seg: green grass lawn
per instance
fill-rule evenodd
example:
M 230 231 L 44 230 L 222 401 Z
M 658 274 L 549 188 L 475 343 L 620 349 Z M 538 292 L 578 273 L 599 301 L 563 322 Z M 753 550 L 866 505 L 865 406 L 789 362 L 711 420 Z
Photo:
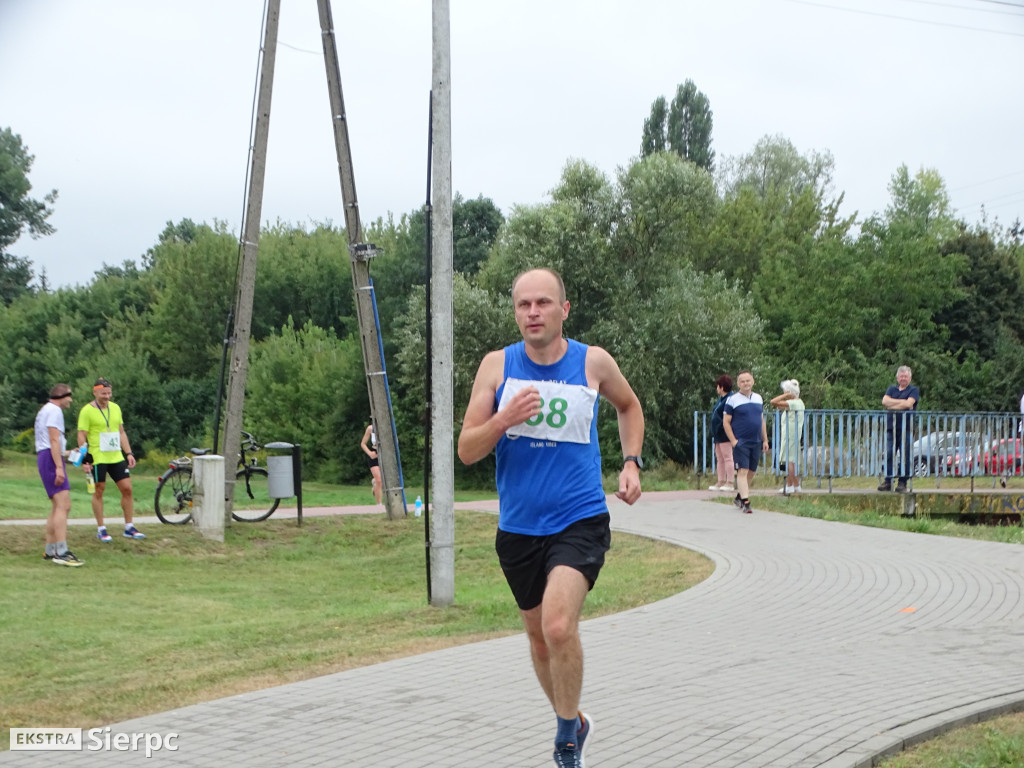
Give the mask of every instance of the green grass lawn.
M 146 541 L 131 541 L 118 536 L 108 545 L 94 539 L 92 527 L 74 527 L 69 536 L 72 549 L 86 564 L 79 568 L 61 567 L 42 561 L 43 530 L 38 524 L 4 526 L 0 562 L 0 615 L 4 616 L 5 651 L 0 659 L 0 748 L 8 748 L 10 727 L 51 726 L 88 728 L 216 698 L 454 645 L 521 631 L 520 619 L 493 553 L 495 516 L 461 511 L 456 514 L 455 606 L 441 609 L 427 605 L 422 518 L 387 519 L 381 515 L 349 515 L 311 518 L 300 528 L 288 519 L 228 527 L 225 543 L 207 542 L 190 526 L 149 526 Z M 617 533 L 598 587 L 586 601 L 586 618 L 616 612 L 666 597 L 705 579 L 713 570 L 710 561 L 685 549 Z
M 0 511 L 0 520 L 45 520 L 50 513 L 50 503 L 44 492 L 39 478 L 34 455 L 5 451 L 0 453 L 0 482 L 3 486 L 4 498 Z M 370 505 L 374 504 L 368 473 L 364 485 L 340 485 L 306 481 L 302 483 L 303 508 Z M 157 480 L 168 467 L 144 463 L 132 470 L 133 495 L 136 515 L 153 515 Z M 81 470 L 70 467 L 69 474 L 71 489 L 71 519 L 92 519 L 91 498 L 86 489 L 85 473 Z M 105 515 L 112 517 L 121 516 L 120 497 L 113 485 L 109 483 L 104 498 Z M 495 491 L 457 491 L 455 501 L 472 501 L 497 497 Z M 406 496 L 409 506 L 423 491 L 420 485 L 406 487 Z M 282 507 L 295 507 L 295 498 L 281 500 Z
M 378 514 L 309 518 L 301 529 L 285 519 L 229 527 L 223 544 L 206 541 L 188 526 L 149 526 L 146 541 L 97 542 L 90 527 L 74 527 L 69 535 L 73 549 L 88 564 L 75 570 L 42 562 L 42 529 L 37 525 L 2 527 L 0 613 L 4 616 L 5 652 L 0 658 L 0 748 L 8 748 L 10 727 L 49 725 L 86 728 L 415 653 L 520 631 L 519 619 L 493 554 L 494 517 L 460 512 L 456 514 L 456 599 L 453 608 L 435 609 L 426 604 L 422 519 L 387 520 Z M 585 617 L 604 615 L 665 597 L 700 582 L 711 573 L 710 562 L 690 551 L 617 533 L 598 587 L 587 600 Z M 884 768 L 1005 768 L 1024 765 L 1024 715 L 1017 714 L 957 730 L 890 759 Z M 874 496 L 835 497 L 758 497 L 758 507 L 819 518 L 933 534 L 1024 543 L 1024 528 L 965 526 L 936 520 L 900 518 L 895 500 Z M 31 455 L 3 452 L 0 477 L 6 496 L 0 519 L 45 519 L 49 510 Z M 372 504 L 369 487 L 303 483 L 304 508 Z M 677 490 L 707 485 L 673 465 L 644 474 L 644 490 Z M 138 515 L 152 514 L 152 498 L 161 468 L 144 466 L 132 474 Z M 92 518 L 84 483 L 72 475 L 72 518 Z M 457 492 L 457 500 L 494 498 L 494 492 Z M 116 499 L 108 493 L 109 514 L 119 515 Z M 608 476 L 605 490 L 613 490 L 615 477 Z M 851 486 L 873 489 L 873 480 Z M 408 488 L 410 500 L 422 490 Z

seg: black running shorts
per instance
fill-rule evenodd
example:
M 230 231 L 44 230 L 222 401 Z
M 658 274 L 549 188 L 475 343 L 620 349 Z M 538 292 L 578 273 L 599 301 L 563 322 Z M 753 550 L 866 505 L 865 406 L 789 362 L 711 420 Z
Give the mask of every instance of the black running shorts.
M 98 483 L 105 483 L 108 476 L 115 484 L 130 476 L 127 459 L 120 462 L 112 464 L 95 464 L 95 481 Z
M 501 567 L 519 608 L 529 611 L 542 603 L 548 575 L 555 566 L 562 565 L 570 567 L 582 573 L 592 590 L 604 562 L 604 557 L 611 545 L 609 513 L 604 513 L 575 522 L 559 533 L 548 536 L 533 536 L 506 532 L 499 529 L 496 536 L 495 547 Z

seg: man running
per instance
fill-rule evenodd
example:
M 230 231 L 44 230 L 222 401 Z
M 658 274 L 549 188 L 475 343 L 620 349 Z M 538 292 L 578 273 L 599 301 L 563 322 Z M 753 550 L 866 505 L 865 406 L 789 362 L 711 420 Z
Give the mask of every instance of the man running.
M 562 328 L 570 309 L 561 277 L 551 269 L 534 269 L 517 276 L 512 287 L 514 311 L 523 341 L 485 355 L 478 370 L 458 443 L 459 458 L 469 465 L 496 451 L 496 475 L 500 509 L 496 547 L 501 567 L 519 608 L 528 637 L 535 673 L 558 718 L 553 760 L 561 768 L 583 767 L 583 751 L 593 730 L 593 721 L 579 710 L 583 673 L 583 655 L 578 629 L 579 616 L 588 591 L 594 586 L 610 544 L 610 518 L 602 485 L 601 460 L 597 434 L 598 396 L 603 396 L 616 408 L 623 459 L 616 496 L 631 505 L 640 498 L 644 420 L 640 402 L 609 352 L 562 337 Z

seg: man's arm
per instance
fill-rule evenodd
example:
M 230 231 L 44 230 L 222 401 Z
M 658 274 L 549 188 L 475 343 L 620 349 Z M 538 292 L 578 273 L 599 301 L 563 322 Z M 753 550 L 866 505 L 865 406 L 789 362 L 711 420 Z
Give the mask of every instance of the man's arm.
M 50 451 L 56 467 L 55 480 L 55 485 L 62 485 L 65 479 L 65 472 L 62 458 L 61 447 L 61 433 L 58 428 L 51 426 L 48 429 L 50 445 Z
M 494 399 L 504 371 L 504 350 L 498 350 L 485 356 L 478 369 L 458 440 L 458 456 L 466 464 L 472 464 L 488 455 L 494 448 L 504 433 L 511 427 L 537 415 L 541 409 L 541 398 L 536 388 L 531 386 L 525 387 L 515 394 L 501 411 L 494 411 Z
M 882 400 L 882 403 L 885 408 L 889 410 L 912 410 L 916 403 L 916 399 L 912 397 L 904 399 L 895 398 L 885 395 Z
M 723 415 L 723 428 L 725 431 L 729 441 L 732 446 L 735 447 L 738 441 L 735 436 L 731 425 L 732 419 L 732 414 L 727 413 Z
M 769 450 L 769 444 L 767 432 L 766 422 L 766 418 L 762 412 L 762 448 L 764 453 L 767 453 Z
M 125 453 L 129 468 L 134 468 L 136 464 L 136 460 L 133 453 L 123 424 L 121 424 L 119 428 L 120 436 L 120 444 L 124 453 Z
M 616 409 L 623 456 L 641 454 L 645 428 L 645 422 L 640 402 L 612 356 L 602 348 L 590 347 L 587 352 L 586 367 L 588 381 L 595 385 L 600 395 L 606 398 Z M 639 499 L 642 490 L 639 475 L 639 468 L 634 462 L 625 462 L 619 477 L 619 489 L 615 495 L 628 504 L 632 504 Z

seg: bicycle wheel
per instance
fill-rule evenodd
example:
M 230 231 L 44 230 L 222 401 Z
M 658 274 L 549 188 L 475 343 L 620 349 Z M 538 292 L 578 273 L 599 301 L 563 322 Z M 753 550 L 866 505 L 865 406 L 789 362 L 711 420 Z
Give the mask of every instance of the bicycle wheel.
M 165 524 L 179 525 L 187 523 L 191 519 L 192 507 L 192 491 L 193 485 L 191 468 L 180 468 L 169 469 L 158 480 L 154 501 L 155 514 Z
M 271 516 L 279 504 L 279 499 L 271 499 L 269 495 L 268 476 L 267 470 L 262 468 L 248 466 L 237 471 L 236 478 L 232 516 L 235 520 L 245 522 L 256 522 L 264 520 Z

